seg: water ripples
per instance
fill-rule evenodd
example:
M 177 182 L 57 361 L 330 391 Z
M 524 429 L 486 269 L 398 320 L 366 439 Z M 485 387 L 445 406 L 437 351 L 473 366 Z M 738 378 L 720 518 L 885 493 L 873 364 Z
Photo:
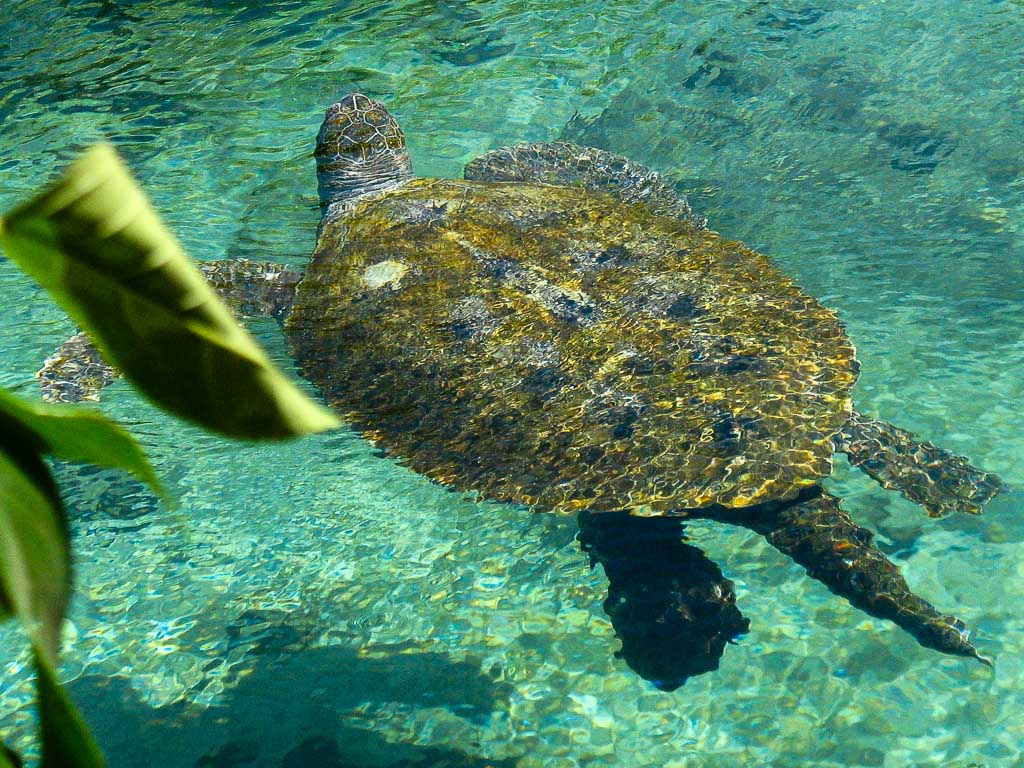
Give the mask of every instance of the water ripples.
M 318 217 L 311 149 L 323 107 L 355 88 L 385 100 L 404 125 L 419 174 L 458 177 L 465 161 L 498 145 L 566 136 L 606 147 L 663 170 L 723 232 L 771 253 L 809 292 L 841 311 L 865 365 L 857 402 L 1004 474 L 1015 488 L 1024 483 L 1021 361 L 1024 357 L 1024 158 L 1021 154 L 1024 10 L 1019 4 L 866 4 L 843 0 L 802 7 L 730 0 L 621 3 L 519 0 L 454 1 L 65 3 L 7 0 L 0 34 L 0 209 L 23 197 L 85 145 L 103 136 L 116 142 L 189 252 L 198 258 L 246 257 L 302 264 L 311 249 Z M 341 652 L 345 670 L 360 669 L 361 654 L 395 653 L 403 669 L 433 669 L 444 706 L 345 700 L 350 725 L 359 707 L 382 716 L 357 724 L 395 742 L 457 736 L 494 755 L 524 756 L 521 765 L 701 765 L 757 759 L 781 766 L 925 763 L 935 758 L 1009 766 L 1021 712 L 1021 627 L 1010 597 L 1021 589 L 1019 490 L 996 500 L 981 519 L 927 521 L 912 506 L 840 467 L 832 482 L 857 518 L 877 529 L 917 583 L 962 608 L 1000 657 L 994 679 L 934 657 L 835 599 L 749 534 L 698 523 L 687 529 L 732 578 L 755 629 L 727 654 L 718 673 L 690 681 L 676 698 L 645 689 L 612 655 L 617 643 L 600 607 L 607 585 L 575 543 L 576 521 L 529 515 L 516 507 L 474 502 L 430 484 L 345 431 L 285 446 L 242 448 L 166 419 L 119 383 L 106 394 L 103 410 L 138 429 L 180 507 L 164 510 L 148 492 L 111 473 L 62 467 L 79 561 L 68 677 L 131 675 L 132 706 L 144 712 L 180 699 L 222 705 L 269 656 L 300 666 L 299 648 Z M 8 263 L 0 260 L 0 290 L 8 302 L 0 327 L 0 379 L 28 388 L 40 360 L 74 329 L 45 296 Z M 22 747 L 31 729 L 28 702 L 26 658 L 11 652 L 0 725 Z M 501 676 L 501 703 L 463 720 L 458 684 L 470 668 Z M 276 361 L 290 365 L 281 329 L 271 322 L 252 325 Z M 345 691 L 346 680 L 323 661 L 317 686 Z M 117 720 L 116 708 L 99 694 L 89 718 Z M 3 650 L 22 645 L 5 633 Z

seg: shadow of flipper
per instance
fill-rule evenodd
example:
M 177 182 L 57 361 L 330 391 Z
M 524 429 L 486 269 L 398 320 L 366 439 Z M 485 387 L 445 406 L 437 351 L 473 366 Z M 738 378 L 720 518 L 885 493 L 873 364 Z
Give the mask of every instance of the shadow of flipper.
M 604 607 L 623 646 L 619 654 L 632 670 L 662 690 L 672 691 L 691 677 L 717 669 L 726 644 L 748 631 L 749 622 L 736 607 L 733 585 L 701 550 L 683 542 L 683 520 L 669 517 L 638 517 L 623 513 L 579 513 L 580 547 L 590 555 L 591 567 L 601 562 L 610 585 Z
M 793 502 L 766 504 L 744 509 L 717 509 L 705 516 L 746 527 L 764 536 L 770 544 L 803 566 L 811 576 L 826 585 L 831 591 L 872 616 L 891 621 L 910 633 L 921 645 L 950 654 L 975 658 L 990 666 L 992 661 L 980 655 L 969 639 L 969 633 L 963 622 L 953 616 L 940 613 L 929 603 L 913 593 L 896 566 L 875 547 L 873 533 L 856 525 L 840 507 L 838 499 L 815 486 Z

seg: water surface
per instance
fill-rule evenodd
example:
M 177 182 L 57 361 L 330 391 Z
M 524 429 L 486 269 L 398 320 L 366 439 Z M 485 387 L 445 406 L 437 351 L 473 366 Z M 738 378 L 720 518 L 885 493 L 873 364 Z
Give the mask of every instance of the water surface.
M 1024 487 L 1024 419 L 1021 415 L 1024 314 L 1024 7 L 1018 2 L 823 2 L 813 6 L 760 2 L 286 2 L 6 2 L 0 12 L 0 207 L 7 209 L 98 137 L 113 139 L 193 257 L 248 257 L 301 265 L 312 247 L 318 215 L 311 149 L 323 107 L 356 88 L 386 101 L 406 130 L 419 174 L 455 177 L 470 158 L 506 143 L 571 138 L 626 154 L 666 173 L 721 232 L 771 254 L 809 293 L 839 310 L 864 362 L 857 405 L 996 470 L 1015 488 Z M 718 525 L 693 524 L 688 533 L 732 577 L 752 631 L 726 653 L 720 669 L 666 695 L 633 674 L 612 654 L 618 643 L 601 608 L 607 584 L 575 544 L 576 522 L 464 499 L 410 473 L 346 430 L 284 446 L 237 446 L 164 418 L 120 382 L 104 394 L 103 411 L 137 428 L 180 505 L 168 511 L 131 481 L 89 468 L 57 468 L 71 508 L 77 583 L 62 671 L 113 765 L 459 765 L 552 766 L 1015 766 L 1024 740 L 1024 629 L 1017 597 L 1024 589 L 1018 492 L 1001 495 L 980 518 L 936 520 L 839 462 L 830 485 L 924 597 L 968 621 L 996 670 L 924 650 L 905 634 L 846 605 L 752 534 Z M 30 389 L 32 371 L 74 327 L 10 262 L 0 260 L 0 384 Z M 19 636 L 7 626 L 0 635 L 0 737 L 33 754 L 29 663 Z M 268 320 L 251 326 L 279 362 L 289 365 L 280 329 Z

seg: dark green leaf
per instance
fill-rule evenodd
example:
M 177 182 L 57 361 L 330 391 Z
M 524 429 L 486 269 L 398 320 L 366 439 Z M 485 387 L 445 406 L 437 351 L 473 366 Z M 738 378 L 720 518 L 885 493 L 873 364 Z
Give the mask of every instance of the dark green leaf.
M 0 590 L 33 638 L 39 637 L 41 649 L 55 662 L 59 645 L 60 630 L 70 591 L 70 548 L 62 506 L 48 469 L 30 441 L 18 440 L 17 430 L 3 429 L 0 433 Z
M 0 221 L 0 244 L 12 259 L 37 280 L 90 335 L 107 358 L 157 404 L 183 417 L 230 436 L 252 438 L 283 438 L 337 427 L 337 418 L 311 401 L 279 372 L 247 333 L 241 329 L 163 225 L 111 146 L 101 143 L 75 162 L 55 185 Z
M 163 495 L 163 491 L 157 478 L 142 449 L 130 434 L 98 412 L 67 405 L 50 405 L 40 402 L 25 401 L 0 388 L 0 411 L 39 437 L 42 451 L 66 460 L 84 462 L 121 469 L 131 473 Z
M 0 580 L 0 620 L 6 620 L 13 612 L 13 607 L 9 598 L 5 592 L 2 580 Z
M 52 666 L 37 649 L 35 654 L 42 752 L 41 768 L 103 768 L 104 760 L 83 719 L 57 680 Z
M 0 768 L 22 768 L 23 762 L 19 755 L 5 745 L 0 744 Z

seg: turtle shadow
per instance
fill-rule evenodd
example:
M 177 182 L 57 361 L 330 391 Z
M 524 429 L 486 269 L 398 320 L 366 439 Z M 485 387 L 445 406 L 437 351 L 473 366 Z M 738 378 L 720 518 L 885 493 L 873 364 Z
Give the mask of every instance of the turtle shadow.
M 156 707 L 145 704 L 126 677 L 82 676 L 66 686 L 85 714 L 110 768 L 178 768 L 295 768 L 306 765 L 327 768 L 417 768 L 436 765 L 463 768 L 512 765 L 458 751 L 390 741 L 380 733 L 345 723 L 345 715 L 355 712 L 364 720 L 373 721 L 375 711 L 382 720 L 397 711 L 437 707 L 440 726 L 473 734 L 509 696 L 510 687 L 481 672 L 479 663 L 455 661 L 439 653 L 376 648 L 374 658 L 362 657 L 358 650 L 339 645 L 245 659 L 248 671 L 210 707 L 182 701 Z M 480 749 L 470 739 L 466 749 Z
M 683 519 L 676 517 L 636 517 L 626 513 L 579 513 L 579 547 L 589 556 L 591 567 L 601 564 L 609 585 L 603 607 L 622 645 L 616 655 L 635 673 L 666 693 L 677 689 L 690 678 L 717 670 L 726 647 L 748 632 L 750 623 L 737 607 L 734 584 L 724 576 L 720 568 L 698 548 L 686 543 Z

